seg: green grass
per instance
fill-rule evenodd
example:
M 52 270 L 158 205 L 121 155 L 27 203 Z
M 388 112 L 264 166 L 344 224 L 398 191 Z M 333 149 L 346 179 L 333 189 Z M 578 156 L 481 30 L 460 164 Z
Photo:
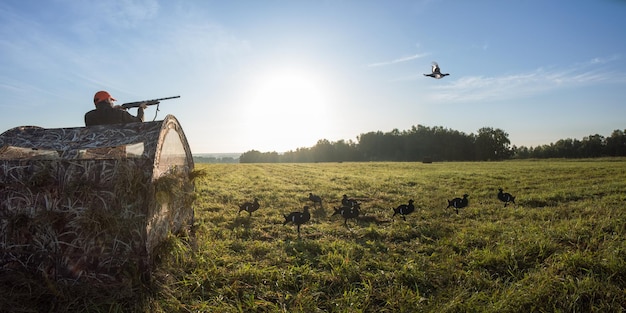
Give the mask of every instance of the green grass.
M 152 286 L 141 294 L 141 301 L 125 307 L 152 312 L 592 312 L 624 312 L 626 306 L 626 159 L 597 159 L 593 160 L 560 160 L 447 163 L 196 164 L 196 168 L 208 174 L 196 179 L 196 209 L 195 240 L 191 243 L 173 237 L 163 244 Z M 292 224 L 282 225 L 284 214 L 312 204 L 307 199 L 309 191 L 322 196 L 324 207 L 312 209 L 312 221 L 302 226 L 300 238 Z M 363 216 L 345 226 L 341 217 L 331 215 L 344 193 L 361 201 Z M 82 306 L 92 311 L 116 312 L 124 310 L 126 299 L 111 299 L 106 303 L 87 303 Z M 415 199 L 416 211 L 404 220 L 392 217 L 393 207 Z M 469 194 L 470 205 L 457 213 L 447 208 L 447 200 Z M 262 207 L 250 216 L 245 212 L 238 213 L 238 204 L 258 198 Z M 516 205 L 503 206 L 496 197 L 499 186 L 516 196 Z
M 196 249 L 185 248 L 173 262 L 160 265 L 161 278 L 150 309 L 165 312 L 587 312 L 623 312 L 626 308 L 626 164 L 624 159 L 517 161 L 491 163 L 433 163 L 237 164 L 198 164 L 208 175 L 198 180 L 196 207 Z M 293 225 L 282 226 L 283 214 L 310 204 L 307 199 L 309 191 L 321 195 L 325 201 L 323 209 L 313 209 L 311 221 L 302 226 L 302 234 L 299 238 Z M 344 227 L 342 217 L 329 217 L 343 194 L 361 200 L 363 216 Z M 392 208 L 409 200 L 415 199 L 416 211 L 404 221 L 400 218 L 392 219 Z M 447 208 L 447 199 L 470 194 L 470 205 L 458 214 Z M 517 196 L 517 205 L 504 206 L 495 198 L 499 186 Z M 245 211 L 238 215 L 238 204 L 259 197 L 261 208 L 250 217 Z

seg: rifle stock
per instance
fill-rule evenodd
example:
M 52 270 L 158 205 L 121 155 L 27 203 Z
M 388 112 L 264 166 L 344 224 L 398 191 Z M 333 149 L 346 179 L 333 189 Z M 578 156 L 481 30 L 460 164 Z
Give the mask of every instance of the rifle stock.
M 131 102 L 122 104 L 121 107 L 125 109 L 133 108 L 141 106 L 141 104 L 152 105 L 158 104 L 163 100 L 167 100 L 171 99 L 180 98 L 180 96 L 171 96 L 173 97 L 168 97 L 141 101 Z

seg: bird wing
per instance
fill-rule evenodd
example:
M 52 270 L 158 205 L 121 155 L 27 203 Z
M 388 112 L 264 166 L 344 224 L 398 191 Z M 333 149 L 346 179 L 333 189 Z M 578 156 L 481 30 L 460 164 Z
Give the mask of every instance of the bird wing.
M 433 62 L 432 65 L 432 73 L 440 73 L 440 69 L 438 64 L 435 62 Z

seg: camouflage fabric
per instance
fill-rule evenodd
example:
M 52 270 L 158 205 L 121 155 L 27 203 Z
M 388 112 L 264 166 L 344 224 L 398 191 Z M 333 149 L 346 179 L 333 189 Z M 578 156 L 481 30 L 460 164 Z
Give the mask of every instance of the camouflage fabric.
M 149 272 L 155 247 L 169 234 L 183 231 L 193 223 L 193 184 L 188 177 L 193 168 L 193 161 L 187 141 L 178 121 L 169 114 L 163 121 L 72 128 L 46 129 L 32 126 L 16 127 L 0 135 L 0 275 L 20 272 L 39 273 L 47 278 L 74 280 L 82 279 L 109 280 L 124 279 L 121 274 L 127 270 Z

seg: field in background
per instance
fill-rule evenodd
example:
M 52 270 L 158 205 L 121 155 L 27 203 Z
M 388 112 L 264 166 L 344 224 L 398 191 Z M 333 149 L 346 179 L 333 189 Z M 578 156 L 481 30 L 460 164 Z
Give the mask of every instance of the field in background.
M 626 306 L 626 158 L 615 159 L 484 162 L 412 163 L 230 164 L 196 164 L 195 221 L 192 238 L 170 237 L 158 248 L 151 282 L 141 280 L 140 272 L 123 274 L 131 280 L 121 285 L 85 284 L 54 281 L 53 277 L 29 277 L 16 281 L 0 280 L 0 311 L 25 312 L 47 311 L 64 312 L 463 312 L 625 312 Z M 313 204 L 307 199 L 310 191 L 323 197 L 323 207 L 311 208 L 312 219 L 302 226 L 299 237 L 293 224 L 283 225 L 283 215 Z M 330 216 L 344 194 L 361 201 L 361 217 L 346 224 L 340 216 Z M 415 200 L 416 211 L 404 219 L 393 215 L 393 208 L 410 200 Z M 469 206 L 458 213 L 447 207 L 447 200 L 469 194 Z M 239 211 L 238 205 L 257 197 L 262 207 L 251 215 Z M 505 207 L 496 197 L 499 187 L 516 196 L 516 204 Z
M 208 174 L 197 182 L 195 249 L 174 239 L 169 244 L 169 256 L 161 265 L 158 293 L 151 306 L 152 311 L 175 312 L 465 312 L 469 311 L 500 312 L 560 311 L 571 312 L 620 312 L 626 309 L 626 160 L 622 159 L 570 160 L 457 163 L 211 164 L 196 165 Z M 311 221 L 303 226 L 300 239 L 293 225 L 282 226 L 284 214 L 312 204 L 307 198 L 309 191 L 324 197 L 323 208 L 313 209 Z M 330 216 L 343 194 L 361 200 L 363 217 L 344 226 L 342 217 Z M 392 217 L 392 208 L 414 198 L 417 210 L 405 220 Z M 448 199 L 469 193 L 470 205 L 458 214 L 446 208 Z M 262 207 L 250 216 L 245 212 L 238 213 L 238 204 L 259 198 Z M 505 207 L 495 198 L 499 187 L 515 195 L 517 204 Z

